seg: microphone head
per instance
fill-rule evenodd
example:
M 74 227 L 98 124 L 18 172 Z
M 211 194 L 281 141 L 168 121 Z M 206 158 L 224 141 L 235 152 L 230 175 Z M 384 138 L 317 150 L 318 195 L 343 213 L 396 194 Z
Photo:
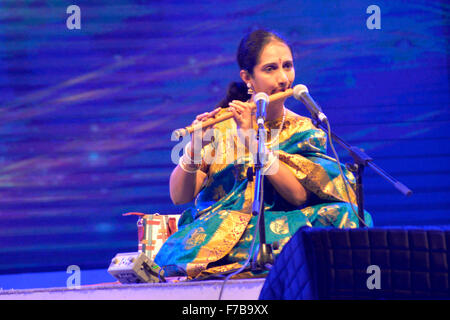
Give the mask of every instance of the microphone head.
M 254 102 L 257 103 L 257 102 L 263 100 L 267 105 L 269 102 L 269 97 L 266 93 L 262 92 L 258 92 L 254 97 Z
M 306 92 L 307 93 L 309 92 L 307 87 L 306 86 L 302 84 L 297 84 L 293 89 L 293 95 L 295 99 L 300 100 L 302 94 Z

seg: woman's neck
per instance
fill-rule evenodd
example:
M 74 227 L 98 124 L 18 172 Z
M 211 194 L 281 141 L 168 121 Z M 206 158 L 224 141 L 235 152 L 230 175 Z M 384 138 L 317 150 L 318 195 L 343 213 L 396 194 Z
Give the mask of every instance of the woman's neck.
M 283 116 L 284 108 L 284 101 L 278 101 L 276 104 L 270 103 L 267 109 L 266 121 L 276 120 L 277 119 L 282 117 Z

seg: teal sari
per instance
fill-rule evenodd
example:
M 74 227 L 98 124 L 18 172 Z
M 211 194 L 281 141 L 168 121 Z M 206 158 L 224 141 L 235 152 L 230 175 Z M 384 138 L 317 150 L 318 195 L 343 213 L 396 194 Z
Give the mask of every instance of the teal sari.
M 215 125 L 214 142 L 205 147 L 204 155 L 212 155 L 213 161 L 204 161 L 200 169 L 208 175 L 202 189 L 195 199 L 194 205 L 183 212 L 178 223 L 178 231 L 165 242 L 155 258 L 155 262 L 165 270 L 167 276 L 187 275 L 189 279 L 206 277 L 229 272 L 242 266 L 249 256 L 252 243 L 255 237 L 255 249 L 251 257 L 256 257 L 259 244 L 259 235 L 256 231 L 257 217 L 252 215 L 252 206 L 254 194 L 254 180 L 247 177 L 247 170 L 254 165 L 247 154 L 242 158 L 237 157 L 238 141 L 234 138 L 234 143 L 230 148 L 228 132 L 236 132 L 235 121 L 231 119 Z M 310 119 L 293 114 L 288 114 L 284 122 L 279 119 L 265 123 L 267 130 L 279 127 L 283 124 L 278 137 L 278 144 L 273 149 L 277 155 L 281 165 L 287 166 L 308 192 L 308 201 L 298 208 L 281 197 L 266 177 L 264 181 L 264 208 L 266 243 L 279 243 L 278 249 L 274 251 L 275 258 L 298 229 L 302 227 L 320 227 L 357 228 L 358 222 L 356 200 L 354 191 L 355 181 L 354 176 L 341 164 L 341 168 L 350 184 L 347 191 L 335 160 L 326 155 L 326 134 L 312 124 Z M 371 215 L 365 212 L 365 223 L 370 227 L 372 223 Z M 259 276 L 252 272 L 241 276 Z M 230 162 L 230 154 L 234 155 Z

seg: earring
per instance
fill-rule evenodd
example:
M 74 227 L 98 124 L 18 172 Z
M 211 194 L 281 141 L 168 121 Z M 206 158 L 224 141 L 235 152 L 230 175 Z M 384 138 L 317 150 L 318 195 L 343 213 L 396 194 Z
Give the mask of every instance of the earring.
M 248 84 L 247 82 L 248 94 L 250 95 L 254 94 L 254 91 L 252 87 L 251 86 L 250 81 Z

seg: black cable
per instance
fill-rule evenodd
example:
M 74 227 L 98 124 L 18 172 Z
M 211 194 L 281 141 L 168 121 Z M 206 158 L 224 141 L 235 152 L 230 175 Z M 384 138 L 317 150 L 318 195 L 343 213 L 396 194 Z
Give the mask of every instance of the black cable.
M 348 198 L 349 202 L 348 202 L 351 206 L 353 212 L 359 220 L 364 226 L 368 227 L 367 225 L 362 219 L 357 212 L 351 200 L 348 190 L 348 186 L 350 186 L 350 183 L 347 178 L 343 173 L 338 155 L 334 147 L 332 139 L 331 130 L 331 128 L 328 119 L 326 119 L 325 122 L 327 126 L 328 134 L 330 145 L 336 160 L 341 177 L 342 176 L 344 183 L 346 194 Z

